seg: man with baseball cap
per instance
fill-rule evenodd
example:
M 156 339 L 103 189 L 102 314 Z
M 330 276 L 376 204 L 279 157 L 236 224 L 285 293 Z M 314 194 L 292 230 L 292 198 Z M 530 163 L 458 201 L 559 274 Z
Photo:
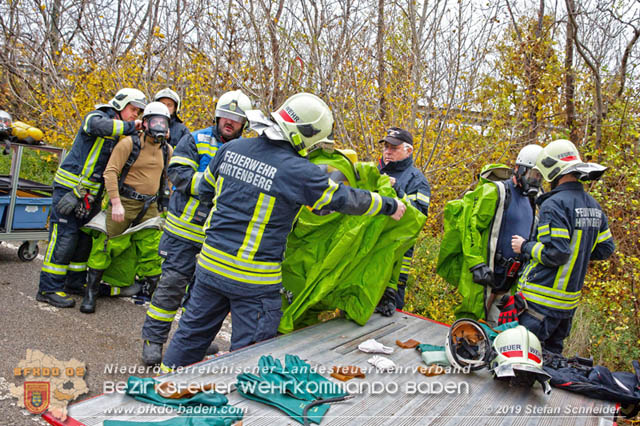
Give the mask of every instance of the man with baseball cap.
M 413 165 L 413 137 L 409 131 L 396 127 L 390 127 L 387 131 L 387 135 L 379 141 L 383 145 L 382 157 L 379 161 L 378 167 L 381 173 L 390 176 L 391 182 L 399 197 L 403 197 L 406 194 L 412 205 L 422 212 L 425 216 L 428 214 L 431 192 L 429 183 L 420 170 Z M 375 311 L 387 316 L 392 316 L 396 308 L 402 309 L 404 305 L 404 295 L 413 253 L 413 247 L 404 254 L 396 292 L 392 287 L 388 287 Z

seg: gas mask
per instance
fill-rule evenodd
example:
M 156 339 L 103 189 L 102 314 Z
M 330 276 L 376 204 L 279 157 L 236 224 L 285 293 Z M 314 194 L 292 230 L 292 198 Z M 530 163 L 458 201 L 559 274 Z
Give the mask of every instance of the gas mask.
M 153 138 L 156 143 L 161 143 L 165 142 L 168 138 L 169 128 L 169 122 L 167 118 L 163 116 L 159 115 L 152 115 L 147 119 L 145 133 Z
M 526 167 L 522 166 L 518 166 L 518 169 L 515 173 L 516 180 L 519 185 L 522 189 L 523 194 L 528 197 L 535 198 L 539 192 L 541 187 L 542 179 L 540 172 L 531 168 Z

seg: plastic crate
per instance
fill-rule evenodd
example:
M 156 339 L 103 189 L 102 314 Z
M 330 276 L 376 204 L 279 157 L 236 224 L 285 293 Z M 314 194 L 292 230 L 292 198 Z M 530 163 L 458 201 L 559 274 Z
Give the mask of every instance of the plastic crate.
M 10 201 L 10 196 L 0 195 L 0 224 L 1 226 L 4 222 L 4 215 L 8 205 Z

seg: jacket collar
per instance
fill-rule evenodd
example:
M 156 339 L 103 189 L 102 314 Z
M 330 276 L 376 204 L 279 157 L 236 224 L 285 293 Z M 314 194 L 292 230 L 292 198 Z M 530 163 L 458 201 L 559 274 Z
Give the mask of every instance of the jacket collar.
M 541 205 L 543 201 L 550 197 L 554 194 L 558 193 L 562 191 L 575 190 L 579 190 L 583 192 L 584 188 L 581 182 L 573 181 L 570 182 L 566 182 L 557 186 L 556 188 L 548 192 L 541 195 L 536 199 L 536 204 Z
M 381 157 L 379 163 L 379 170 L 394 171 L 401 171 L 407 169 L 413 165 L 413 159 L 411 154 L 410 156 L 403 160 L 396 162 L 390 162 L 385 165 Z

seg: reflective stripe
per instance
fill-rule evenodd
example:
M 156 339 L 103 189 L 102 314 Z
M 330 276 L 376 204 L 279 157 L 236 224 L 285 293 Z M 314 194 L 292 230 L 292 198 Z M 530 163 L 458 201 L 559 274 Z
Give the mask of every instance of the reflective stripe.
M 528 301 L 531 301 L 538 304 L 549 307 L 562 310 L 570 310 L 576 308 L 579 302 L 580 298 L 578 297 L 577 299 L 569 301 L 560 300 L 543 296 L 523 289 L 522 291 Z
M 536 242 L 532 248 L 531 251 L 531 257 L 536 260 L 540 262 L 542 261 L 541 257 L 541 253 L 545 245 L 539 242 Z
M 268 262 L 244 259 L 240 257 L 229 254 L 204 243 L 202 250 L 203 255 L 212 260 L 229 266 L 234 268 L 241 269 L 248 271 L 263 273 L 279 273 L 281 270 L 281 265 L 277 262 Z
M 542 285 L 534 284 L 536 283 L 527 282 L 522 289 L 530 292 L 538 294 L 542 296 L 546 296 L 554 298 L 559 300 L 572 301 L 580 298 L 581 291 L 569 292 L 552 288 Z
M 596 243 L 600 243 L 607 240 L 607 239 L 612 238 L 612 235 L 609 228 L 607 230 L 600 233 L 599 233 L 597 238 Z
M 576 229 L 572 238 L 570 248 L 571 256 L 570 260 L 559 268 L 554 281 L 553 287 L 560 290 L 565 290 L 570 280 L 573 269 L 579 253 L 579 249 L 583 230 Z
M 88 128 L 89 123 L 90 119 L 94 116 L 98 116 L 101 115 L 97 113 L 93 113 L 88 115 L 87 116 L 84 123 L 83 130 L 85 133 L 90 134 Z
M 282 277 L 279 264 L 277 273 L 253 273 L 227 266 L 207 256 L 203 246 L 203 250 L 198 258 L 198 265 L 212 272 L 237 281 L 254 284 L 261 284 L 265 285 L 274 284 L 278 284 L 282 281 Z
M 82 263 L 75 262 L 71 262 L 68 266 L 68 271 L 79 272 L 86 271 L 87 269 L 87 264 L 86 262 Z
M 89 190 L 94 196 L 99 191 L 100 183 L 91 181 L 84 177 L 79 175 L 74 174 L 59 167 L 54 177 L 54 182 L 55 182 L 61 185 L 72 189 L 77 186 L 81 185 Z
M 333 195 L 338 188 L 338 184 L 333 181 L 330 177 L 328 180 L 328 186 L 318 200 L 312 205 L 312 210 L 320 209 L 330 203 L 332 199 Z
M 51 260 L 57 242 L 58 224 L 54 223 L 50 242 L 43 262 L 43 266 L 42 271 L 56 275 L 66 275 L 67 271 L 68 265 L 58 264 L 52 263 Z
M 200 202 L 197 198 L 189 197 L 188 201 L 184 207 L 182 215 L 180 216 L 180 220 L 186 224 L 190 224 L 195 214 L 200 203 Z M 200 227 L 197 224 L 196 227 Z
M 84 164 L 81 174 L 87 177 L 92 175 L 94 171 L 96 165 L 104 144 L 104 138 L 98 137 L 94 143 Z
M 205 238 L 204 234 L 200 235 L 189 231 L 179 227 L 174 224 L 172 224 L 167 221 L 164 226 L 164 230 L 170 234 L 201 244 L 204 242 Z
M 172 156 L 169 162 L 169 165 L 179 164 L 180 165 L 190 166 L 191 167 L 196 171 L 198 167 L 198 163 L 191 159 L 187 157 L 179 156 Z
M 423 203 L 428 204 L 430 203 L 430 197 L 419 192 L 417 194 L 417 199 L 418 201 L 422 201 Z
M 219 149 L 217 145 L 211 145 L 208 140 L 206 143 L 201 143 L 203 142 L 196 143 L 197 150 L 199 155 L 209 155 L 210 157 L 214 157 Z M 200 137 L 201 136 L 206 136 L 204 135 L 199 135 L 199 139 Z
M 540 226 L 537 229 L 538 234 L 537 237 L 539 241 L 540 237 L 547 235 L 550 233 L 550 225 L 548 224 Z
M 111 287 L 110 292 L 110 296 L 118 296 L 121 292 L 121 291 L 120 287 Z
M 275 204 L 275 197 L 260 193 L 252 218 L 248 225 L 244 240 L 242 245 L 238 251 L 238 257 L 245 259 L 253 259 L 263 236 L 265 227 L 268 223 Z
M 215 187 L 216 179 L 214 175 L 211 172 L 209 168 L 210 167 L 207 167 L 204 172 L 204 179 L 213 187 Z
M 407 276 L 410 272 L 410 268 L 407 268 L 403 266 L 400 270 L 400 274 L 407 274 Z
M 204 231 L 201 225 L 194 224 L 187 220 L 185 220 L 181 217 L 178 217 L 173 214 L 169 212 L 167 216 L 167 222 L 179 227 L 184 228 L 195 233 L 204 235 Z
M 411 200 L 412 201 L 416 201 L 417 199 L 417 194 L 408 194 L 410 195 L 405 194 L 407 199 Z
M 364 214 L 365 215 L 373 216 L 379 213 L 382 207 L 382 200 L 381 196 L 377 193 L 374 192 L 370 192 L 371 196 L 371 203 L 368 209 Z
M 113 119 L 113 130 L 111 136 L 112 137 L 114 137 L 122 135 L 124 130 L 124 125 L 123 121 L 119 120 Z
M 203 175 L 203 172 L 196 172 L 193 176 L 191 180 L 190 189 L 190 193 L 196 195 L 200 194 L 199 193 L 198 187 Z
M 568 230 L 564 228 L 551 228 L 551 237 L 564 238 L 569 239 L 571 238 Z
M 171 311 L 162 309 L 151 304 L 150 304 L 147 312 L 147 316 L 160 321 L 167 322 L 172 322 L 174 317 L 178 310 Z
M 163 363 L 161 363 L 160 367 L 161 371 L 166 373 L 170 373 L 174 371 L 173 369 L 167 366 Z

